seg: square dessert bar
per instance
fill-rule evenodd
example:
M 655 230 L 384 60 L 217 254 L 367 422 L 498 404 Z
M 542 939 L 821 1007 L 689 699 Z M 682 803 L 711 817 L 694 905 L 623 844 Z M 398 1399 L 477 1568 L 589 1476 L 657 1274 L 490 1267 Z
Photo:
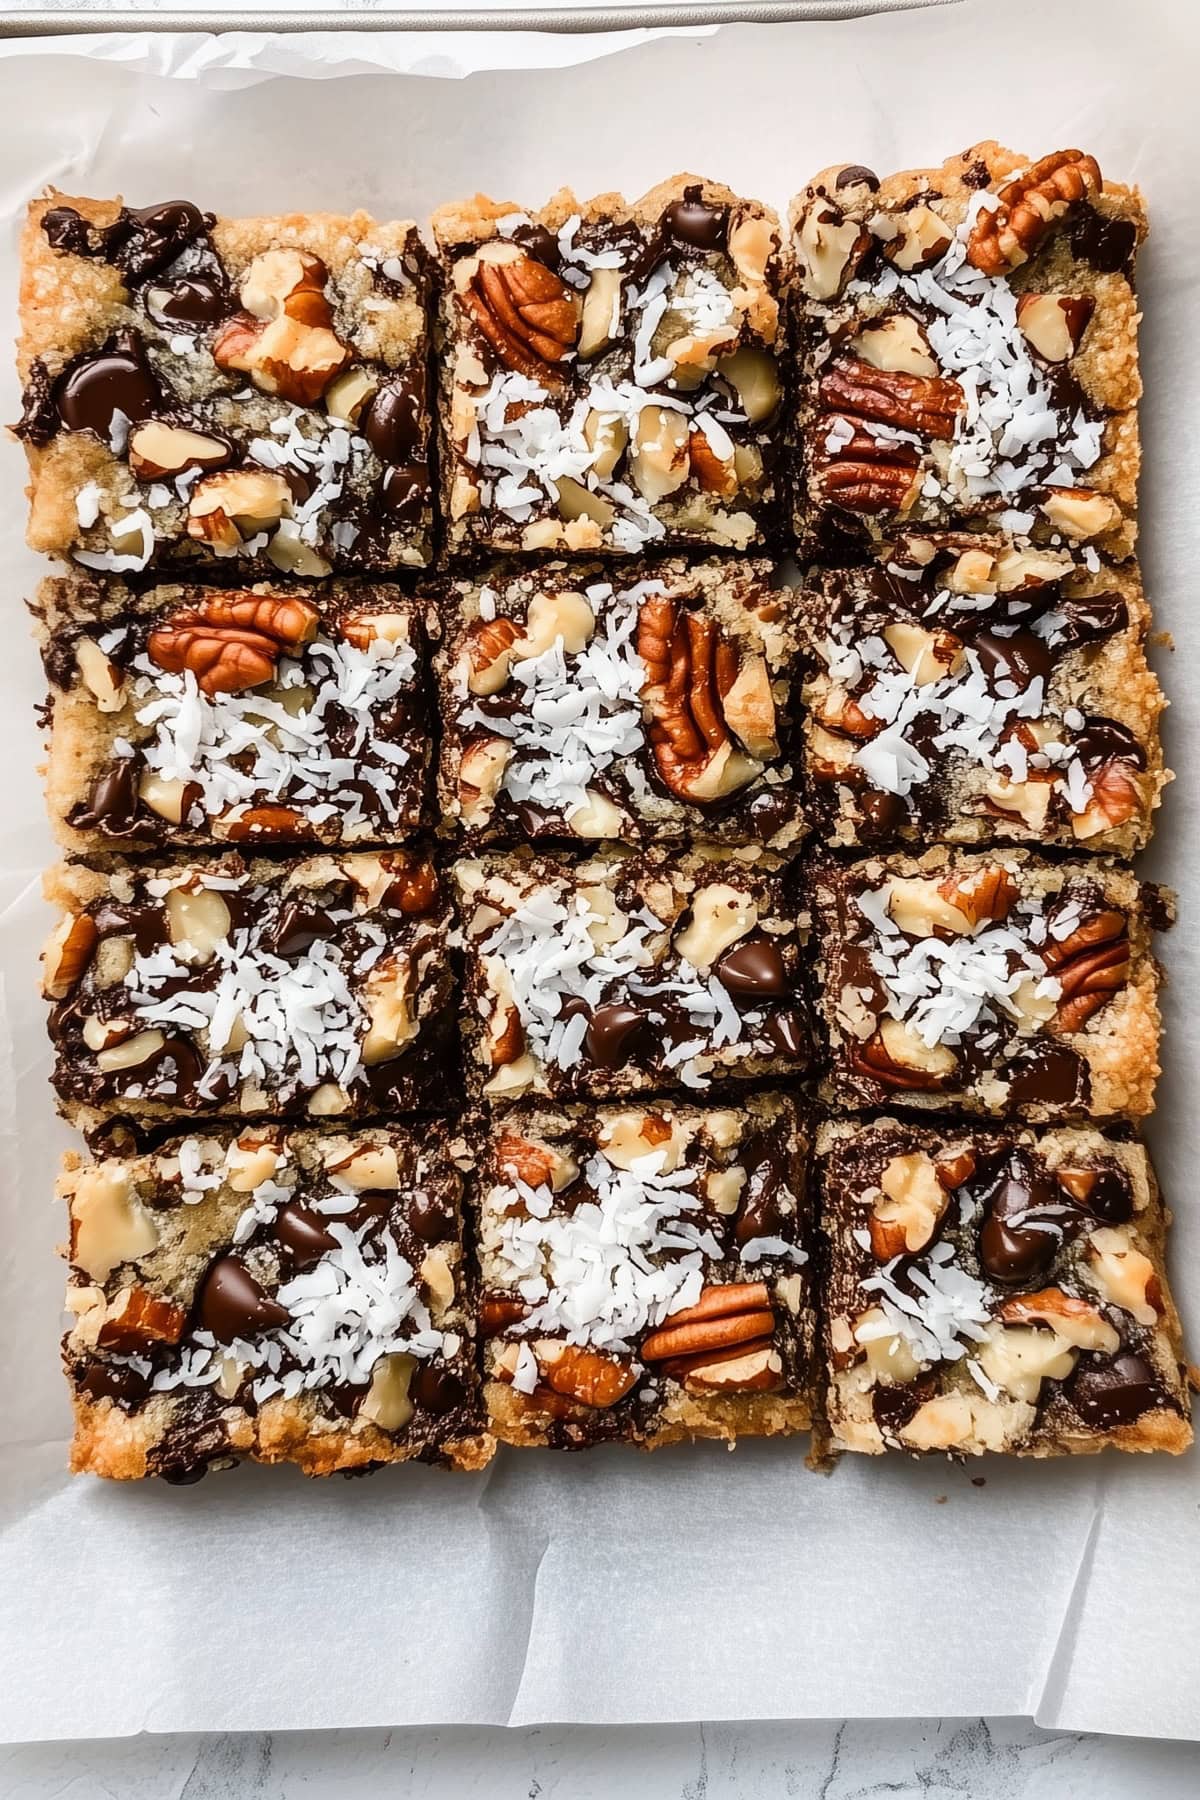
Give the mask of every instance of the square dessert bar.
M 443 509 L 450 553 L 531 551 L 630 552 L 691 546 L 743 550 L 763 546 L 774 520 L 782 267 L 779 224 L 772 211 L 717 184 L 681 174 L 632 204 L 611 193 L 583 203 L 565 189 L 535 215 L 481 196 L 437 210 L 432 221 L 443 267 L 440 385 Z
M 120 572 L 217 563 L 310 578 L 341 572 L 378 573 L 430 561 L 432 546 L 430 419 L 426 398 L 431 268 L 414 224 L 320 214 L 227 220 L 178 201 L 131 210 L 119 202 L 73 199 L 54 192 L 32 203 L 22 245 L 20 374 L 25 396 L 18 434 L 25 442 L 31 470 L 29 544 L 96 570 Z
M 1134 563 L 1093 568 L 1061 549 L 1017 549 L 1000 539 L 968 544 L 956 533 L 943 540 L 921 539 L 917 565 L 907 547 L 890 564 L 812 573 L 803 604 L 810 672 L 804 687 L 806 759 L 812 809 L 830 844 L 865 845 L 901 840 L 973 843 L 1015 840 L 1128 856 L 1143 847 L 1166 779 L 1157 728 L 1164 697 L 1144 655 L 1149 614 Z
M 1143 888 L 1131 873 L 1099 863 L 1043 862 L 1021 849 L 974 855 L 938 847 L 919 859 L 897 856 L 817 869 L 813 875 L 817 936 L 817 984 L 830 1053 L 822 1093 L 836 1104 L 856 1108 L 891 1104 L 989 1114 L 1015 1113 L 1031 1119 L 1139 1117 L 1151 1111 L 1159 1063 L 1158 969 L 1149 947 L 1153 922 L 1166 903 L 1158 889 Z
M 1145 1149 L 1135 1142 L 1115 1142 L 1088 1128 L 1036 1132 L 1013 1125 L 928 1127 L 885 1117 L 870 1124 L 829 1123 L 821 1130 L 822 1226 L 827 1245 L 828 1285 L 823 1330 L 832 1448 L 873 1453 L 889 1449 L 962 1455 L 993 1451 L 1039 1456 L 1104 1449 L 1181 1452 L 1193 1441 L 1180 1326 L 1164 1273 L 1165 1215 Z
M 73 577 L 44 580 L 32 610 L 50 689 L 49 812 L 59 841 L 76 852 L 229 842 L 343 844 L 404 840 L 425 821 L 429 766 L 428 641 L 437 621 L 424 605 L 385 585 L 263 583 L 237 591 L 190 584 L 135 592 L 120 582 Z
M 988 141 L 937 168 L 905 172 L 882 180 L 857 164 L 825 169 L 794 201 L 790 213 L 796 269 L 796 324 L 801 371 L 794 424 L 797 460 L 795 529 L 806 552 L 880 540 L 898 523 L 984 525 L 1046 541 L 1090 542 L 1120 556 L 1132 547 L 1139 452 L 1136 406 L 1140 393 L 1132 264 L 1147 227 L 1139 193 L 1104 181 L 1094 157 L 1071 149 L 1031 162 Z
M 806 1430 L 811 1422 L 815 1325 L 810 1276 L 811 1235 L 807 1194 L 808 1133 L 792 1101 L 763 1093 L 730 1110 L 711 1111 L 667 1101 L 629 1108 L 516 1109 L 492 1127 L 477 1175 L 484 1389 L 490 1427 L 499 1439 L 516 1444 L 580 1448 L 603 1441 L 625 1441 L 648 1449 L 687 1438 L 774 1435 Z
M 185 1116 L 263 1115 L 354 1118 L 442 1103 L 455 1047 L 448 957 L 449 911 L 436 870 L 420 851 L 395 851 L 281 862 L 246 860 L 234 852 L 196 862 L 117 863 L 103 870 L 65 864 L 47 877 L 47 895 L 64 913 L 43 954 L 43 980 L 56 1059 L 52 1078 L 65 1116 L 92 1133 L 120 1122 L 142 1129 Z
M 462 1248 L 462 1145 L 443 1139 L 427 1147 L 412 1133 L 383 1125 L 348 1135 L 262 1127 L 172 1140 L 151 1154 L 86 1161 L 68 1154 L 59 1188 L 70 1213 L 68 1309 L 74 1318 L 62 1348 L 76 1413 L 72 1469 L 121 1479 L 154 1475 L 185 1482 L 239 1458 L 295 1463 L 312 1476 L 414 1459 L 476 1469 L 488 1461 L 493 1447 L 480 1425 L 471 1286 Z
M 798 671 L 794 596 L 775 588 L 769 563 L 717 559 L 690 564 L 675 559 L 623 569 L 615 581 L 611 565 L 552 563 L 521 571 L 509 565 L 480 580 L 453 581 L 443 608 L 445 639 L 438 660 L 443 720 L 440 786 L 441 812 L 475 842 L 552 837 L 655 842 L 678 838 L 789 847 L 804 833 L 791 702 Z
M 469 1046 L 467 1083 L 496 1105 L 534 1096 L 605 1098 L 682 1087 L 703 1090 L 716 1081 L 768 1078 L 805 1071 L 811 1059 L 810 1027 L 800 963 L 804 927 L 787 862 L 761 850 L 625 853 L 613 847 L 581 861 L 522 853 L 459 861 L 454 867 L 467 966 L 462 1026 Z

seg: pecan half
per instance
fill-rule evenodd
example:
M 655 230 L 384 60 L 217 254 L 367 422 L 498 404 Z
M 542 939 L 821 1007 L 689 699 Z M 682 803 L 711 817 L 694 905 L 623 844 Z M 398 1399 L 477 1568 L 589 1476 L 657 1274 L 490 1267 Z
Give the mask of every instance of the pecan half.
M 281 650 L 298 648 L 314 639 L 320 617 L 316 608 L 307 601 L 235 591 L 210 595 L 199 607 L 180 609 L 148 635 L 147 652 L 158 666 L 171 673 L 192 672 L 201 690 L 211 698 L 222 692 L 238 692 L 272 680 Z
M 1082 841 L 1119 827 L 1137 814 L 1142 806 L 1141 788 L 1128 763 L 1121 759 L 1111 759 L 1089 773 L 1090 796 L 1084 810 L 1072 816 L 1072 827 L 1075 837 Z
M 658 772 L 666 787 L 680 799 L 691 801 L 715 799 L 746 785 L 761 771 L 761 763 L 734 750 L 734 737 L 724 704 L 744 668 L 737 651 L 713 620 L 683 608 L 664 595 L 654 595 L 642 601 L 635 644 L 648 676 L 640 695 L 649 721 L 648 735 Z M 759 716 L 755 718 L 754 747 L 764 749 L 774 732 L 774 707 L 767 682 Z
M 1000 866 L 984 866 L 969 876 L 952 875 L 945 878 L 938 886 L 939 894 L 964 914 L 973 928 L 983 921 L 1001 922 L 1007 917 L 1018 897 L 1018 887 L 1008 870 Z
M 486 340 L 508 368 L 534 378 L 541 378 L 575 346 L 579 328 L 579 316 L 565 284 L 554 271 L 532 257 L 523 254 L 512 261 L 481 260 L 463 298 Z
M 822 408 L 828 414 L 847 414 L 932 438 L 952 439 L 957 417 L 966 402 L 960 384 L 941 376 L 920 376 L 897 370 L 883 370 L 859 358 L 848 357 L 834 362 L 821 377 L 817 394 Z
M 605 1410 L 614 1405 L 630 1391 L 638 1379 L 638 1369 L 632 1361 L 614 1359 L 584 1347 L 564 1344 L 539 1346 L 539 1366 L 544 1381 L 554 1392 L 586 1406 Z
M 1087 919 L 1063 941 L 1049 939 L 1041 952 L 1048 968 L 1058 979 L 1062 988 L 1056 1015 L 1058 1030 L 1067 1033 L 1078 1030 L 1126 984 L 1130 969 L 1131 955 L 1125 915 L 1114 909 L 1106 909 Z
M 1044 156 L 1000 190 L 996 208 L 980 212 L 967 240 L 966 257 L 972 265 L 990 276 L 1001 276 L 1029 260 L 1052 225 L 1083 199 L 1100 191 L 1103 181 L 1096 159 L 1073 148 Z
M 713 1362 L 713 1353 L 773 1336 L 775 1317 L 768 1287 L 763 1281 L 713 1285 L 705 1289 L 696 1305 L 673 1313 L 665 1324 L 647 1335 L 639 1349 L 644 1362 L 685 1366 L 695 1358 L 697 1367 Z
M 486 1294 L 479 1301 L 479 1325 L 482 1336 L 496 1336 L 526 1317 L 530 1309 L 526 1303 L 504 1295 Z

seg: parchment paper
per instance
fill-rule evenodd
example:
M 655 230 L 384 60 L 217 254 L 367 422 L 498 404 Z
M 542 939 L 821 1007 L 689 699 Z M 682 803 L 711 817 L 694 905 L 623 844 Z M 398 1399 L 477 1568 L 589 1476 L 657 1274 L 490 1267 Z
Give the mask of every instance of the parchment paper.
M 10 446 L 0 454 L 7 621 L 0 671 L 2 1030 L 0 1034 L 0 1440 L 5 1446 L 0 1524 L 0 1736 L 7 1738 L 444 1722 L 624 1721 L 867 1715 L 1033 1714 L 1043 1725 L 1154 1735 L 1200 1736 L 1199 1460 L 1080 1459 L 1072 1463 L 952 1466 L 848 1459 L 828 1481 L 805 1473 L 802 1443 L 635 1453 L 503 1454 L 482 1480 L 403 1470 L 313 1486 L 288 1472 L 240 1470 L 187 1489 L 120 1488 L 64 1476 L 67 1408 L 56 1363 L 61 1283 L 50 1183 L 65 1133 L 52 1114 L 34 957 L 47 922 L 36 873 L 51 854 L 35 770 L 40 746 L 31 711 L 42 685 L 20 606 L 40 570 L 20 546 L 22 462 Z M 446 83 L 399 75 L 303 79 L 312 45 L 287 50 L 295 75 L 223 91 L 211 75 L 177 79 L 75 54 L 0 57 L 0 308 L 13 318 L 17 213 L 43 182 L 146 202 L 182 193 L 230 212 L 357 205 L 400 216 L 477 187 L 535 202 L 559 184 L 636 192 L 683 166 L 709 171 L 777 202 L 837 157 L 888 168 L 935 160 L 989 133 L 1033 153 L 1075 142 L 1147 190 L 1156 229 L 1142 266 L 1146 384 L 1142 555 L 1161 625 L 1173 633 L 1169 754 L 1184 777 L 1168 795 L 1152 872 L 1195 889 L 1200 670 L 1195 509 L 1200 380 L 1196 325 L 1197 15 L 1183 5 L 967 0 L 963 6 L 845 23 L 667 38 L 566 69 L 489 72 Z M 1173 1268 L 1187 1320 L 1200 1331 L 1200 1112 L 1193 1098 L 1200 999 L 1193 902 L 1169 943 L 1168 1066 L 1152 1140 L 1177 1215 Z M 153 46 L 158 68 L 190 62 L 188 45 Z M 353 67 L 368 67 L 378 46 L 357 39 Z M 17 416 L 15 385 L 5 370 L 4 417 Z

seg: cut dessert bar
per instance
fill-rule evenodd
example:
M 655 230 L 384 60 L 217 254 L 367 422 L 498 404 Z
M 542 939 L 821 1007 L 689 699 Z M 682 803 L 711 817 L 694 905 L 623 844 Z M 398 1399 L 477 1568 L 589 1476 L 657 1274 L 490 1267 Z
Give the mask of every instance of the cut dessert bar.
M 764 1093 L 722 1112 L 667 1101 L 634 1108 L 515 1109 L 491 1129 L 478 1177 L 484 1391 L 492 1432 L 507 1443 L 578 1448 L 613 1439 L 651 1448 L 686 1438 L 773 1435 L 805 1430 L 810 1424 L 815 1327 L 809 1263 L 811 1239 L 807 1194 L 808 1133 L 792 1101 Z
M 889 1449 L 966 1454 L 996 1451 L 1038 1456 L 1104 1449 L 1181 1452 L 1193 1441 L 1180 1328 L 1164 1273 L 1165 1216 L 1145 1149 L 1083 1128 L 1039 1132 L 1008 1126 L 929 1128 L 886 1118 L 868 1124 L 830 1123 L 821 1128 L 823 1226 L 828 1258 L 827 1306 L 823 1329 L 832 1448 L 873 1453 Z
M 802 926 L 787 863 L 770 853 L 752 850 L 626 853 L 613 848 L 581 861 L 521 854 L 460 861 L 455 865 L 467 962 L 463 1026 L 471 1048 L 468 1079 L 489 1100 L 502 1103 L 533 1095 L 607 1097 L 685 1085 L 700 1090 L 721 1079 L 750 1079 L 803 1071 L 810 1061 L 810 1022 L 800 989 Z
M 480 581 L 453 581 L 444 604 L 445 644 L 438 658 L 443 722 L 440 791 L 442 813 L 476 841 L 557 837 L 657 842 L 678 837 L 789 847 L 803 834 L 791 709 L 797 666 L 794 598 L 775 588 L 769 563 L 714 559 L 692 565 L 674 559 L 624 570 L 615 582 L 602 565 L 552 563 L 524 571 L 501 567 Z
M 103 870 L 65 864 L 47 877 L 47 894 L 65 913 L 44 952 L 43 989 L 53 1003 L 49 1026 L 56 1053 L 53 1078 L 65 1115 L 89 1131 L 119 1120 L 143 1127 L 188 1115 L 274 1115 L 352 1118 L 443 1102 L 455 1037 L 448 952 L 449 913 L 435 868 L 421 852 L 394 851 L 274 863 L 230 853 L 201 861 L 118 864 Z
M 790 214 L 796 267 L 796 326 L 801 367 L 796 414 L 796 531 L 806 554 L 880 539 L 899 523 L 990 526 L 1048 541 L 1091 542 L 1121 556 L 1132 547 L 1139 450 L 1136 404 L 1140 394 L 1132 265 L 1147 226 L 1138 191 L 1104 182 L 1094 157 L 1071 149 L 1031 163 L 990 141 L 973 147 L 937 169 L 904 172 L 882 180 L 857 164 L 827 168 L 794 200 Z
M 20 371 L 25 404 L 18 432 L 26 443 L 32 477 L 29 543 L 37 550 L 70 556 L 91 569 L 121 572 L 215 562 L 313 578 L 336 572 L 378 573 L 428 562 L 431 554 L 430 416 L 426 398 L 431 270 L 414 224 L 320 214 L 219 220 L 184 201 L 130 209 L 116 201 L 81 200 L 52 192 L 32 204 L 22 246 Z
M 430 751 L 427 636 L 437 626 L 432 613 L 391 586 L 335 583 L 301 589 L 281 582 L 232 591 L 204 586 L 167 586 L 136 594 L 121 583 L 72 577 L 43 581 L 33 610 L 51 695 L 47 799 L 53 827 L 66 848 L 81 851 L 231 842 L 339 844 L 404 840 L 424 822 Z
M 1048 549 L 1018 551 L 998 539 L 965 546 L 961 534 L 922 544 L 922 563 L 814 572 L 804 598 L 804 627 L 810 661 L 804 692 L 807 763 L 813 812 L 829 843 L 848 846 L 895 840 L 973 842 L 1020 840 L 1128 856 L 1143 847 L 1166 779 L 1157 729 L 1164 696 L 1146 662 L 1144 642 L 1149 616 L 1134 563 L 1092 570 L 1066 552 Z
M 1041 861 L 1022 849 L 972 855 L 937 847 L 919 859 L 898 856 L 816 869 L 813 879 L 818 944 L 817 982 L 831 1055 L 823 1090 L 827 1098 L 851 1108 L 892 1104 L 990 1114 L 1016 1113 L 1032 1119 L 1137 1117 L 1151 1111 L 1158 1066 L 1158 970 L 1150 949 L 1152 922 L 1166 902 L 1158 889 L 1143 888 L 1131 873 L 1098 863 Z
M 762 545 L 774 521 L 782 272 L 779 223 L 772 211 L 717 184 L 681 174 L 632 204 L 612 193 L 583 203 L 565 189 L 535 215 L 481 196 L 439 209 L 432 218 L 443 266 L 441 366 L 442 504 L 450 552 L 535 550 L 625 553 L 690 546 L 744 550 Z
M 413 1459 L 475 1469 L 488 1461 L 493 1447 L 481 1427 L 474 1350 L 474 1308 L 462 1246 L 462 1144 L 442 1136 L 427 1143 L 392 1125 L 345 1135 L 257 1126 L 232 1134 L 176 1138 L 152 1154 L 87 1162 L 69 1154 L 60 1187 L 70 1212 L 68 1307 L 74 1318 L 62 1350 L 76 1409 L 72 1469 L 120 1479 L 156 1475 L 180 1482 L 240 1458 L 296 1463 L 312 1476 Z

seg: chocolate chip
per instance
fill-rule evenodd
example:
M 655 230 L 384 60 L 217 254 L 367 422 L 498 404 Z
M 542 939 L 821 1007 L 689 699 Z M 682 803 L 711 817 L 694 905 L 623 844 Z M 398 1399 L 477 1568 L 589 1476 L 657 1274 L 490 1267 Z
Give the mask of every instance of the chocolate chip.
M 219 1343 L 229 1344 L 238 1339 L 247 1339 L 270 1328 L 288 1323 L 290 1316 L 288 1310 L 268 1296 L 240 1259 L 232 1254 L 217 1258 L 207 1273 L 198 1297 L 197 1310 L 199 1324 L 211 1332 Z
M 1005 635 L 986 630 L 979 633 L 973 645 L 986 680 L 993 688 L 997 682 L 1011 682 L 1019 692 L 1024 693 L 1035 679 L 1047 680 L 1051 670 L 1052 660 L 1046 641 L 1033 632 L 1021 630 Z
M 1014 1151 L 1003 1163 L 983 1197 L 987 1215 L 981 1229 L 979 1249 L 982 1266 L 995 1281 L 1006 1284 L 1030 1284 L 1050 1271 L 1066 1230 L 1080 1222 L 1079 1209 L 1063 1199 L 1060 1189 L 1022 1151 Z
M 362 427 L 364 435 L 381 462 L 388 464 L 409 463 L 424 446 L 424 407 L 425 381 L 423 371 L 415 367 L 390 380 L 378 389 L 370 402 Z
M 124 346 L 89 354 L 74 360 L 55 386 L 55 400 L 61 422 L 68 432 L 91 432 L 105 444 L 112 440 L 115 416 L 119 413 L 132 425 L 161 413 L 166 405 L 163 391 L 146 361 L 140 346 L 131 332 Z
M 385 470 L 380 486 L 381 502 L 392 517 L 400 521 L 412 521 L 418 517 L 429 490 L 429 473 L 426 465 L 418 462 L 390 466 Z
M 274 1229 L 275 1236 L 300 1267 L 308 1267 L 337 1247 L 337 1242 L 328 1229 L 328 1221 L 300 1202 L 293 1201 L 284 1205 L 277 1214 Z
M 108 768 L 93 783 L 84 806 L 72 809 L 69 821 L 75 828 L 97 830 L 109 837 L 118 838 L 131 835 L 140 825 L 139 770 L 137 758 L 123 758 Z
M 1072 253 L 1101 273 L 1128 272 L 1136 248 L 1137 238 L 1136 225 L 1129 219 L 1106 219 L 1092 207 L 1086 205 L 1077 212 L 1067 229 Z
M 96 1362 L 91 1364 L 79 1382 L 80 1390 L 94 1400 L 106 1398 L 135 1405 L 147 1396 L 151 1388 L 151 1375 L 139 1373 L 133 1366 L 114 1363 Z
M 725 245 L 728 220 L 727 208 L 712 208 L 701 200 L 699 188 L 689 188 L 682 199 L 669 206 L 663 216 L 664 229 L 679 242 L 689 247 L 704 250 L 717 250 Z
M 752 1005 L 763 1000 L 777 998 L 789 991 L 790 985 L 783 957 L 777 945 L 767 937 L 755 937 L 747 940 L 728 952 L 717 962 L 714 973 L 735 1000 Z
M 1170 1404 L 1152 1367 L 1144 1357 L 1134 1351 L 1123 1351 L 1104 1364 L 1083 1360 L 1063 1387 L 1064 1394 L 1083 1422 L 1093 1429 L 1106 1430 L 1132 1423 L 1150 1409 Z
M 436 1368 L 428 1364 L 422 1364 L 415 1373 L 411 1387 L 411 1394 L 416 1403 L 432 1413 L 440 1415 L 450 1412 L 464 1403 L 466 1396 L 466 1390 L 460 1378 L 449 1370 Z
M 531 222 L 517 227 L 512 233 L 512 238 L 530 257 L 556 271 L 562 262 L 557 237 L 541 224 Z
M 764 1023 L 763 1034 L 774 1051 L 792 1060 L 804 1060 L 806 1053 L 806 1023 L 803 1013 L 796 1007 L 773 1012 Z
M 1046 1043 L 1038 1046 L 1012 1064 L 1009 1080 L 1009 1105 L 1014 1108 L 1036 1104 L 1072 1108 L 1086 1105 L 1090 1095 L 1090 1074 L 1082 1058 L 1069 1046 L 1059 1043 Z
M 299 956 L 316 942 L 328 940 L 335 934 L 336 926 L 326 911 L 319 907 L 306 905 L 298 901 L 285 904 L 272 931 L 266 936 L 265 941 L 270 950 L 279 957 L 289 959 Z
M 198 327 L 216 324 L 224 318 L 230 307 L 229 292 L 217 278 L 205 274 L 176 278 L 156 291 L 154 297 L 153 316 L 168 324 L 189 327 Z
M 880 185 L 879 178 L 871 169 L 862 165 L 846 165 L 839 171 L 834 184 L 834 189 L 839 192 L 850 186 L 865 186 L 872 192 L 877 191 Z
M 1109 1224 L 1126 1223 L 1133 1215 L 1133 1196 L 1129 1178 L 1123 1170 L 1111 1167 L 1099 1169 L 1086 1197 L 1086 1206 L 1093 1215 Z
M 1077 598 L 1071 597 L 1060 600 L 1058 606 L 1064 621 L 1060 627 L 1057 640 L 1060 650 L 1101 642 L 1127 627 L 1130 620 L 1126 603 L 1118 593 L 1112 592 Z
M 636 1008 L 620 1002 L 611 1002 L 596 1009 L 588 1026 L 584 1041 L 586 1053 L 594 1064 L 605 1069 L 614 1069 L 624 1065 L 644 1042 L 648 1032 L 648 1022 L 644 1014 Z
M 1091 769 L 1111 759 L 1118 759 L 1144 769 L 1146 760 L 1142 745 L 1129 729 L 1117 721 L 1096 715 L 1090 715 L 1085 718 L 1084 728 L 1075 736 L 1075 749 L 1085 767 Z
M 417 1189 L 411 1193 L 409 1200 L 408 1219 L 414 1235 L 424 1243 L 437 1243 L 450 1238 L 454 1231 L 454 1218 L 452 1210 L 444 1198 L 425 1189 Z
M 881 790 L 868 790 L 861 796 L 860 809 L 864 834 L 874 840 L 891 837 L 897 834 L 908 818 L 908 809 L 903 797 Z

